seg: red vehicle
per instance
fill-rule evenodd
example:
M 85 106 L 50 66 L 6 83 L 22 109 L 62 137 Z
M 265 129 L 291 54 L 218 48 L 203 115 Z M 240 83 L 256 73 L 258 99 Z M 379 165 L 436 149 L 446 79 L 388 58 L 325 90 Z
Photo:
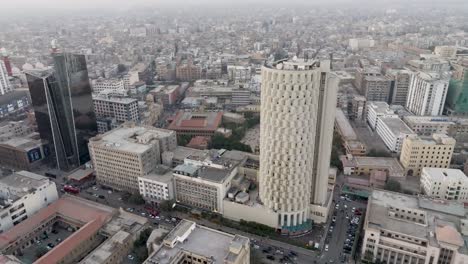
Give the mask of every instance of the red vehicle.
M 65 185 L 64 187 L 64 191 L 68 193 L 77 194 L 81 191 L 79 189 L 69 185 Z
M 144 207 L 145 209 L 148 213 L 149 214 L 153 216 L 157 216 L 159 213 L 158 211 L 153 208 L 149 206 L 146 206 Z

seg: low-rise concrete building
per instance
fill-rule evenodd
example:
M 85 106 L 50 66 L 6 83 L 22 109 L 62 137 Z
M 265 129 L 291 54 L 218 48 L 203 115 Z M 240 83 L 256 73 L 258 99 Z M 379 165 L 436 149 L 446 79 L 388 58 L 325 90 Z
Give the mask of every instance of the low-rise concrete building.
M 178 135 L 203 136 L 213 136 L 217 129 L 220 125 L 222 120 L 223 112 L 210 112 L 198 113 L 179 111 L 176 115 L 171 123 L 168 127 L 168 129 L 176 131 Z
M 168 264 L 191 263 L 233 264 L 250 264 L 250 242 L 248 238 L 238 235 L 233 235 L 198 225 L 194 222 L 186 220 L 182 220 L 163 240 L 161 244 L 155 247 L 157 249 L 142 263 L 147 264 Z
M 142 231 L 150 227 L 146 218 L 75 196 L 65 195 L 62 197 L 2 234 L 0 242 L 0 249 L 3 254 L 16 256 L 23 263 L 47 264 L 54 263 L 60 263 L 67 264 L 72 263 L 93 264 L 122 263 L 127 257 L 133 246 L 134 241 L 138 239 Z M 39 241 L 53 234 L 60 234 L 64 237 L 59 241 L 54 241 L 55 246 L 43 255 L 29 254 L 44 247 Z
M 400 178 L 404 177 L 404 170 L 402 166 L 396 158 L 386 157 L 365 157 L 359 156 L 345 155 L 340 158 L 343 165 L 343 171 L 344 175 L 359 176 L 370 176 L 371 173 L 377 171 L 381 171 L 385 172 L 388 177 Z
M 397 118 L 398 116 L 395 112 L 394 110 L 390 109 L 389 105 L 385 102 L 382 102 L 377 101 L 373 102 L 368 102 L 367 105 L 366 115 L 367 121 L 370 127 L 374 130 L 376 130 L 379 118 Z
M 361 156 L 366 154 L 366 148 L 365 144 L 360 141 L 359 140 L 354 130 L 349 121 L 341 109 L 337 108 L 336 111 L 335 122 L 335 126 L 336 130 L 340 135 L 343 142 L 342 142 L 347 154 L 356 155 L 361 155 Z
M 163 165 L 158 165 L 153 171 L 146 175 L 138 177 L 139 187 L 139 191 L 143 198 L 149 203 L 158 203 L 165 200 L 170 200 L 174 199 L 173 174 L 171 169 Z
M 408 137 L 416 134 L 399 118 L 389 117 L 387 118 L 379 118 L 376 130 L 377 133 L 384 142 L 388 149 L 393 152 L 399 153 L 402 147 L 403 141 Z
M 425 194 L 431 197 L 436 198 L 448 200 L 455 200 L 468 201 L 468 178 L 462 171 L 457 169 L 435 168 L 423 168 L 421 173 L 420 184 L 421 188 Z
M 418 263 L 461 264 L 468 263 L 468 248 L 465 242 L 468 238 L 468 212 L 462 203 L 451 201 L 443 201 L 380 190 L 374 190 L 368 200 L 367 211 L 363 226 L 364 236 L 361 252 L 361 258 L 370 262 L 393 263 Z
M 400 161 L 405 170 L 405 174 L 409 176 L 419 176 L 423 167 L 439 168 L 448 168 L 451 161 L 456 141 L 453 138 L 443 134 L 433 134 L 432 138 L 424 138 L 414 135 L 407 138 L 404 141 L 400 157 Z
M 223 214 L 223 200 L 227 193 L 231 185 L 231 181 L 238 172 L 238 168 L 234 166 L 224 167 L 198 166 L 194 164 L 189 164 L 178 165 L 174 170 L 174 184 L 176 201 L 183 204 Z
M 58 199 L 58 194 L 56 184 L 48 178 L 28 171 L 21 171 L 13 173 L 12 175 L 0 179 L 0 233 L 4 232 L 28 218 L 32 216 L 38 211 L 47 206 Z

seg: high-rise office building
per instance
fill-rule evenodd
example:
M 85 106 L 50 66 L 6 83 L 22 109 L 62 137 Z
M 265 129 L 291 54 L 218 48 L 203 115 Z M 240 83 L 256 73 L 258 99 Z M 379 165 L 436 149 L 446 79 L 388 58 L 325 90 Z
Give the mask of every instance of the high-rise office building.
M 12 68 L 8 53 L 5 48 L 1 48 L 3 49 L 0 49 L 0 60 L 4 63 L 6 71 L 9 76 L 12 76 Z
M 444 108 L 449 82 L 449 77 L 444 74 L 441 74 L 433 72 L 424 72 L 420 71 L 412 75 L 406 104 L 406 108 L 413 113 L 420 116 L 429 115 L 434 116 L 441 115 Z
M 8 72 L 4 61 L 0 60 L 0 96 L 10 92 L 13 90 L 12 86 L 9 80 Z
M 468 115 L 468 62 L 463 62 L 465 63 L 453 64 L 454 69 L 452 77 L 449 84 L 447 96 L 446 101 L 446 106 L 447 114 L 452 115 Z
M 54 66 L 54 70 L 33 71 L 26 73 L 26 75 L 34 109 L 38 128 L 41 138 L 53 143 L 56 157 L 57 167 L 62 170 L 70 170 L 90 160 L 87 145 L 88 140 L 97 134 L 97 128 L 91 93 L 91 88 L 88 77 L 85 56 L 66 53 L 53 53 Z
M 389 103 L 398 105 L 405 106 L 409 87 L 411 79 L 412 72 L 408 70 L 391 70 L 388 72 L 388 76 L 391 80 L 390 94 L 389 99 Z
M 330 66 L 329 62 L 312 61 L 293 59 L 281 61 L 262 67 L 262 105 L 261 112 L 259 194 L 262 202 L 268 209 L 276 212 L 279 229 L 296 232 L 300 229 L 310 228 L 308 220 L 323 216 L 326 207 L 328 188 L 328 174 L 331 150 L 338 81 L 330 72 Z M 321 206 L 321 210 L 316 209 Z

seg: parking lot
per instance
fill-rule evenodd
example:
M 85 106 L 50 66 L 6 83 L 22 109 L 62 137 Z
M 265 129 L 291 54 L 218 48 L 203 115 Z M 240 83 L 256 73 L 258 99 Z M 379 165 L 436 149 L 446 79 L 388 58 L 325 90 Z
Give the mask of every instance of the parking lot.
M 51 233 L 46 234 L 42 234 L 39 239 L 35 241 L 35 244 L 24 251 L 24 255 L 18 257 L 25 263 L 33 263 L 37 259 L 39 255 L 43 255 L 56 246 L 72 234 L 72 230 L 67 229 L 57 224 L 53 229 Z
M 352 197 L 347 195 L 341 195 L 338 189 L 335 193 L 333 212 L 327 228 L 327 232 L 324 243 L 321 247 L 322 252 L 316 263 L 350 263 L 352 250 L 357 246 L 360 224 L 365 213 L 366 203 L 360 200 L 356 200 Z

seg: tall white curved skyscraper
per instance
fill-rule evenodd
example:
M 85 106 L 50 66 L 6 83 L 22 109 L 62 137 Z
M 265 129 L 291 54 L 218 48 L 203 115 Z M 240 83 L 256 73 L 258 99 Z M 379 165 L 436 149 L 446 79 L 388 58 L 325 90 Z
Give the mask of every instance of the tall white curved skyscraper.
M 312 228 L 309 219 L 320 213 L 313 208 L 317 207 L 326 208 L 327 199 L 328 177 L 336 103 L 336 98 L 338 79 L 330 71 L 329 62 L 309 61 L 296 59 L 276 62 L 271 65 L 265 65 L 262 69 L 260 150 L 260 167 L 259 180 L 260 198 L 266 208 L 275 212 L 278 216 L 278 227 L 285 231 L 298 232 Z

